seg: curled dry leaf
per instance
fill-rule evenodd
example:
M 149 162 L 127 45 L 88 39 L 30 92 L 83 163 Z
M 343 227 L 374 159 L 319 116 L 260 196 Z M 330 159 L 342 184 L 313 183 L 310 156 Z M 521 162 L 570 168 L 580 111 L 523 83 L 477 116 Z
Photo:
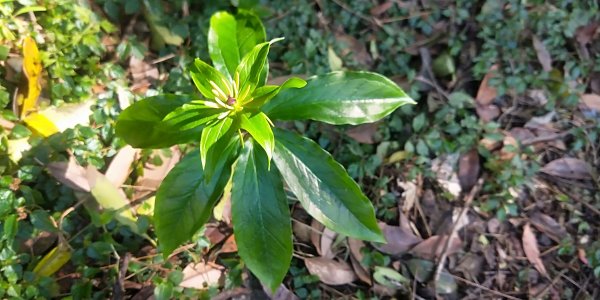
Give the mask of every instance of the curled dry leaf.
M 335 260 L 322 257 L 304 258 L 305 264 L 310 274 L 315 275 L 324 283 L 330 285 L 344 285 L 353 282 L 356 278 L 355 274 L 351 267 L 346 262 L 340 261 L 335 261 Z
M 63 184 L 77 191 L 86 192 L 90 192 L 91 188 L 90 184 L 87 178 L 87 170 L 83 167 L 78 164 L 75 158 L 71 156 L 68 162 L 53 162 L 48 164 L 47 167 L 50 174 L 57 180 Z
M 566 157 L 564 158 L 557 159 L 550 162 L 540 169 L 540 171 L 546 174 L 563 178 L 567 179 L 582 180 L 591 180 L 592 176 L 590 171 L 591 167 L 588 163 L 579 159 Z
M 419 257 L 426 259 L 431 260 L 437 259 L 442 253 L 444 249 L 445 244 L 448 238 L 448 235 L 434 235 L 423 241 L 418 244 L 409 251 Z M 447 254 L 450 255 L 454 254 L 460 251 L 462 247 L 462 242 L 459 237 L 455 237 L 450 243 L 447 250 Z
M 458 153 L 447 155 L 442 155 L 436 158 L 432 161 L 431 166 L 432 171 L 436 174 L 436 178 L 439 184 L 447 191 L 454 196 L 458 197 L 462 190 L 459 181 L 457 174 L 454 169 L 458 161 L 459 157 Z
M 411 210 L 414 205 L 415 202 L 417 197 L 417 185 L 413 182 L 398 182 L 398 184 L 404 191 L 402 195 L 404 198 L 404 200 L 402 204 L 402 212 L 407 212 Z
M 556 242 L 559 243 L 569 235 L 565 228 L 550 216 L 539 212 L 534 212 L 530 217 L 531 224 L 537 229 L 545 234 Z
M 386 239 L 387 244 L 373 243 L 373 246 L 380 251 L 387 254 L 394 255 L 400 255 L 405 253 L 415 245 L 422 241 L 421 239 L 414 235 L 412 232 L 408 231 L 401 227 L 388 225 L 382 222 L 379 222 L 379 227 L 381 228 L 382 232 Z
M 131 166 L 134 161 L 137 154 L 140 151 L 128 145 L 119 150 L 112 160 L 110 164 L 105 173 L 106 178 L 116 186 L 116 187 L 120 187 L 127 179 L 129 175 L 131 170 Z
M 352 266 L 353 269 L 357 277 L 362 281 L 370 285 L 372 284 L 372 282 L 370 274 L 362 264 L 358 261 L 357 261 L 355 257 L 351 255 L 350 258 Z
M 163 150 L 154 150 L 153 155 L 159 156 L 162 163 L 158 166 L 148 162 L 144 165 L 143 174 L 136 180 L 136 186 L 140 187 L 134 195 L 132 200 L 135 200 L 143 198 L 155 191 L 169 172 L 181 158 L 181 153 L 178 148 L 175 146 L 170 148 L 170 156 L 166 155 Z
M 365 245 L 363 241 L 351 238 L 347 238 L 348 242 L 348 246 L 350 250 L 350 256 L 353 268 L 356 274 L 360 280 L 368 284 L 372 284 L 370 273 L 367 269 L 362 263 L 364 256 L 361 251 L 361 250 Z
M 531 225 L 528 223 L 524 225 L 522 239 L 523 249 L 527 258 L 531 264 L 533 264 L 536 269 L 543 275 L 547 277 L 548 275 L 544 265 L 540 257 L 540 252 L 538 248 L 538 244 L 535 236 L 531 229 Z
M 207 264 L 202 262 L 197 264 L 191 263 L 186 266 L 183 271 L 183 279 L 179 285 L 179 286 L 187 288 L 201 289 L 205 289 L 209 287 L 209 286 L 218 285 L 221 279 L 223 272 L 224 268 L 220 266 L 213 264 Z
M 311 228 L 312 228 L 310 236 L 310 239 L 312 243 L 315 247 L 319 255 L 322 255 L 321 240 L 321 236 L 325 228 L 326 227 L 315 219 L 313 219 L 311 223 Z
M 550 54 L 543 42 L 537 36 L 533 35 L 532 39 L 534 48 L 536 51 L 536 53 L 538 60 L 542 66 L 542 67 L 545 72 L 549 72 L 552 71 L 552 59 Z
M 335 257 L 335 255 L 332 249 L 333 243 L 336 237 L 337 237 L 337 233 L 327 228 L 324 228 L 320 243 L 321 253 L 322 256 L 327 258 L 331 258 Z
M 492 104 L 493 100 L 497 97 L 497 89 L 491 86 L 490 85 L 489 80 L 494 77 L 494 72 L 498 69 L 498 65 L 496 64 L 491 67 L 489 71 L 484 77 L 478 90 L 476 97 L 476 101 L 478 105 L 485 106 Z

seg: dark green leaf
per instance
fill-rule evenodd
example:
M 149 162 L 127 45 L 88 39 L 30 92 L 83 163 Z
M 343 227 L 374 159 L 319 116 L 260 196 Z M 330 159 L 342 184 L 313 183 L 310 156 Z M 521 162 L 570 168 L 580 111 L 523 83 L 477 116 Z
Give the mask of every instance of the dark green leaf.
M 230 14 L 226 12 L 218 12 L 213 14 L 210 20 L 210 27 L 208 35 L 208 39 L 209 53 L 214 66 L 220 72 L 230 79 L 233 78 L 234 73 L 240 61 L 240 56 L 238 46 L 237 24 L 235 18 Z
M 234 168 L 232 192 L 231 196 L 232 208 L 232 219 L 239 254 L 249 268 L 263 283 L 274 291 L 280 285 L 290 265 L 292 253 L 292 234 L 289 210 L 281 179 L 275 168 L 269 170 L 266 156 L 260 147 L 257 147 L 248 141 Z
M 217 201 L 230 177 L 232 161 L 240 145 L 235 143 L 222 151 L 221 159 L 214 168 L 212 179 L 208 181 L 204 180 L 204 175 L 198 151 L 190 153 L 175 166 L 166 177 L 158 189 L 156 196 L 154 219 L 157 236 L 165 256 L 169 254 L 181 244 L 190 239 L 193 235 L 208 219 L 211 215 L 212 209 Z
M 260 112 L 253 115 L 241 115 L 240 120 L 241 120 L 240 124 L 241 128 L 247 131 L 253 138 L 265 151 L 270 162 L 273 153 L 274 145 L 274 137 L 272 129 L 267 117 L 264 113 Z
M 354 182 L 341 165 L 334 160 L 332 156 L 311 140 L 285 130 L 275 129 L 276 144 L 273 159 L 282 176 L 290 189 L 295 195 L 309 214 L 329 228 L 333 230 L 354 238 L 378 242 L 386 242 L 376 222 L 373 206 L 360 190 L 359 186 Z
M 186 143 L 200 137 L 202 128 L 199 127 L 188 130 L 179 130 L 162 121 L 164 117 L 174 110 L 193 99 L 189 96 L 164 94 L 164 95 L 149 97 L 135 103 L 127 108 L 120 114 L 116 124 L 116 134 L 134 147 L 141 148 L 163 148 L 182 143 Z
M 263 107 L 263 111 L 272 119 L 293 120 L 311 119 L 332 124 L 359 124 L 377 121 L 389 114 L 402 105 L 415 102 L 408 96 L 394 83 L 385 77 L 378 74 L 366 72 L 333 72 L 321 76 L 317 76 L 309 79 L 306 86 L 301 89 L 289 89 L 282 91 Z
M 206 166 L 206 158 L 209 151 L 212 146 L 231 129 L 233 123 L 233 119 L 229 118 L 225 118 L 206 126 L 202 131 L 200 143 L 200 152 L 201 156 L 202 166 Z

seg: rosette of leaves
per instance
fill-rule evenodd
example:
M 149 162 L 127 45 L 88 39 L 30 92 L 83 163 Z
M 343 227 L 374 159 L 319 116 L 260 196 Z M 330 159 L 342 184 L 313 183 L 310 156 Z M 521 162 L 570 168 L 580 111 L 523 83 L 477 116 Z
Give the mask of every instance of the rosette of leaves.
M 198 59 L 190 66 L 190 74 L 201 95 L 158 95 L 136 102 L 121 113 L 116 126 L 116 133 L 135 148 L 161 148 L 188 142 L 199 142 L 199 150 L 190 153 L 172 169 L 157 191 L 154 215 L 155 229 L 162 252 L 167 255 L 190 238 L 208 219 L 226 187 L 230 187 L 232 220 L 238 252 L 248 268 L 267 286 L 275 290 L 282 281 L 289 267 L 292 255 L 292 231 L 289 207 L 284 188 L 284 182 L 310 215 L 329 228 L 347 236 L 370 241 L 385 242 L 377 225 L 372 205 L 343 167 L 315 142 L 290 131 L 274 128 L 273 120 L 314 120 L 334 124 L 359 124 L 379 120 L 404 104 L 415 103 L 395 83 L 380 75 L 367 72 L 335 72 L 310 78 L 306 81 L 292 77 L 279 86 L 265 84 L 268 74 L 267 55 L 272 44 L 282 39 L 265 41 L 265 31 L 259 19 L 245 11 L 234 16 L 225 12 L 218 12 L 210 19 L 209 48 L 212 66 Z

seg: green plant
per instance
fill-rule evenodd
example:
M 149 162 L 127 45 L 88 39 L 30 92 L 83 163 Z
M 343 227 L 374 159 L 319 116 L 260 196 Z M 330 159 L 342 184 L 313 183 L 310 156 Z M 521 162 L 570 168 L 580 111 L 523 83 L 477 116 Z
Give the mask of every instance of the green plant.
M 155 228 L 163 253 L 167 255 L 188 239 L 206 222 L 224 190 L 231 195 L 232 218 L 239 254 L 251 271 L 266 285 L 274 290 L 279 286 L 289 267 L 292 254 L 292 233 L 289 208 L 284 190 L 283 180 L 309 213 L 326 226 L 348 236 L 376 242 L 385 242 L 376 222 L 373 207 L 341 165 L 313 141 L 286 130 L 274 128 L 272 120 L 314 120 L 334 124 L 359 124 L 379 120 L 403 104 L 414 103 L 395 83 L 380 75 L 366 72 L 335 72 L 311 78 L 307 81 L 292 77 L 280 86 L 265 84 L 268 74 L 267 55 L 271 46 L 282 38 L 266 42 L 264 27 L 257 17 L 241 10 L 235 17 L 225 12 L 218 12 L 211 17 L 208 39 L 209 51 L 214 67 L 197 58 L 190 68 L 191 77 L 204 99 L 196 95 L 160 95 L 143 99 L 123 111 L 116 124 L 116 134 L 135 147 L 158 148 L 199 140 L 199 150 L 188 154 L 166 177 L 156 194 Z

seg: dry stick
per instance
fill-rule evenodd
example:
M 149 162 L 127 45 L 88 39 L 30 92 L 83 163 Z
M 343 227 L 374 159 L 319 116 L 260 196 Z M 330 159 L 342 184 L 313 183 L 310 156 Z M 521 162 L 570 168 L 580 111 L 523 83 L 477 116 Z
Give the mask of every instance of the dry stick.
M 498 291 L 496 291 L 476 283 L 460 277 L 455 275 L 450 275 L 454 278 L 462 282 L 472 286 L 488 292 L 495 295 L 506 298 L 507 299 L 516 300 L 520 300 L 520 299 L 503 293 Z
M 452 227 L 451 233 L 446 241 L 441 255 L 437 266 L 434 278 L 434 283 L 438 281 L 441 272 L 447 259 L 449 246 L 452 241 L 457 234 L 458 228 L 458 223 L 463 219 L 467 212 L 473 200 L 477 195 L 481 189 L 484 182 L 483 178 L 479 178 L 477 183 L 471 190 L 465 199 L 465 203 Z

